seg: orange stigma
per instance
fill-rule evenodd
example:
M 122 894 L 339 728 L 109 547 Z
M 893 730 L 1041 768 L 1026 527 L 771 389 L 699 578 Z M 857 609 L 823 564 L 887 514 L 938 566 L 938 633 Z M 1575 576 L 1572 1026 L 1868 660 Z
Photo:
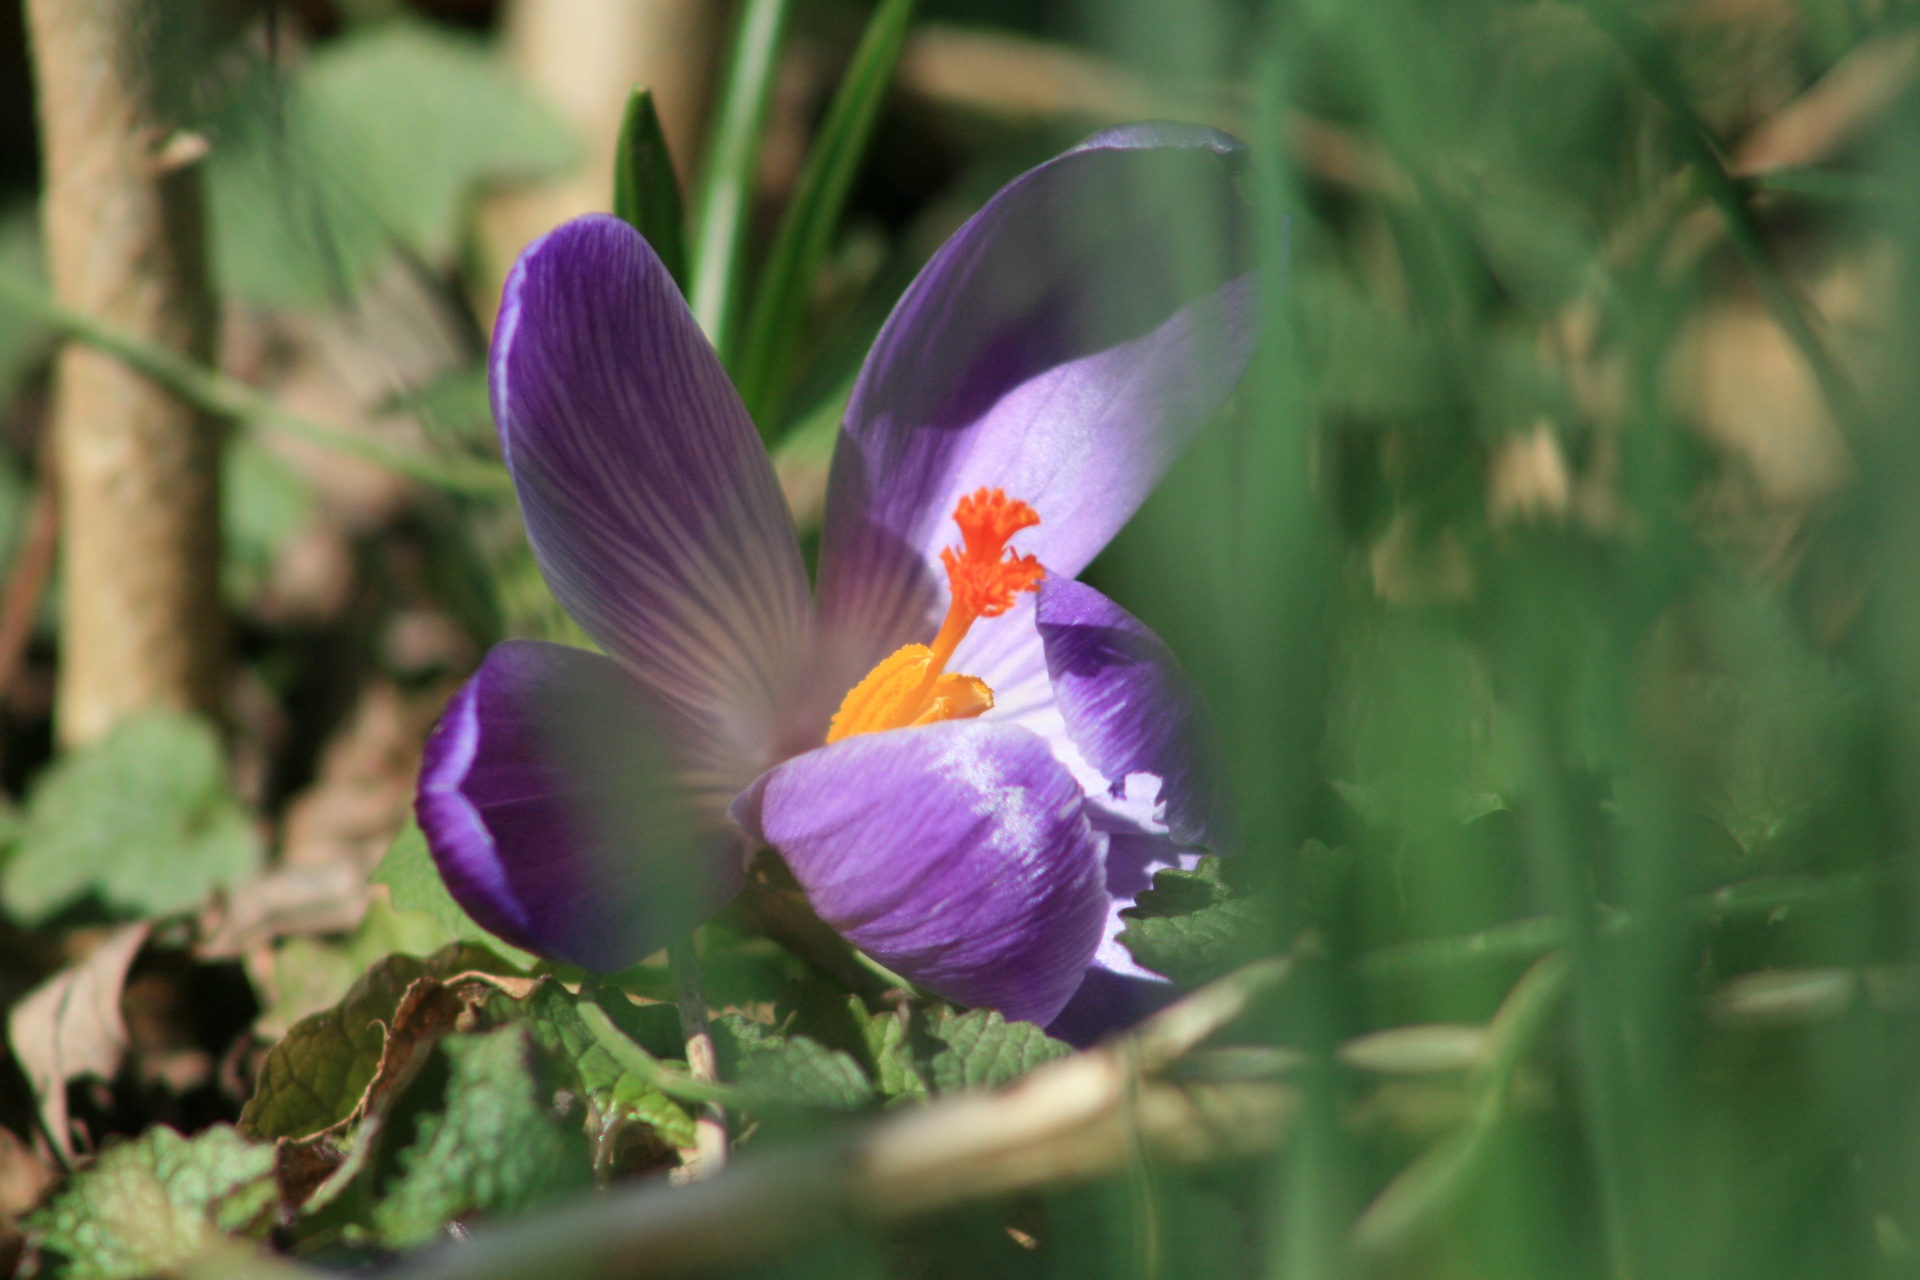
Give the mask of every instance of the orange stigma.
M 1039 515 L 1025 502 L 1007 497 L 1001 489 L 982 488 L 960 499 L 952 516 L 962 535 L 962 546 L 944 548 L 941 553 L 951 591 L 950 607 L 932 645 L 906 645 L 881 662 L 846 695 L 830 726 L 826 742 L 883 730 L 978 716 L 993 706 L 993 691 L 976 677 L 945 673 L 945 667 L 976 619 L 999 616 L 1013 607 L 1021 593 L 1036 590 L 1045 572 L 1035 557 L 1015 555 L 1007 545 L 1016 533 L 1041 523 Z

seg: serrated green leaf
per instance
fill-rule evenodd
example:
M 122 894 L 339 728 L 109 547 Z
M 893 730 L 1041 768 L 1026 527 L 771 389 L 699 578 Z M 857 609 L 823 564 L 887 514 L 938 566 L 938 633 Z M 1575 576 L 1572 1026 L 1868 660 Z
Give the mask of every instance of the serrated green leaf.
M 927 1085 L 914 1063 L 907 1021 L 892 1009 L 870 1014 L 858 996 L 847 996 L 847 1003 L 860 1029 L 870 1058 L 875 1068 L 874 1085 L 881 1096 L 889 1100 L 904 1098 L 924 1099 L 927 1095 Z
M 930 1057 L 927 1070 L 933 1086 L 939 1092 L 995 1087 L 1017 1078 L 1044 1063 L 1071 1054 L 1071 1046 L 1047 1036 L 1043 1029 L 1030 1022 L 1008 1022 L 996 1011 L 974 1010 L 963 1013 L 944 1011 L 933 1018 L 926 1034 L 940 1046 Z
M 497 973 L 506 968 L 489 949 L 465 943 L 445 945 L 424 960 L 409 955 L 391 954 L 369 968 L 352 986 L 339 1005 L 303 1019 L 266 1056 L 254 1094 L 243 1110 L 238 1124 L 248 1136 L 262 1138 L 308 1138 L 347 1119 L 357 1107 L 379 1067 L 389 1031 L 409 989 L 424 979 L 445 979 L 467 973 Z
M 441 1042 L 450 1064 L 446 1111 L 422 1118 L 418 1140 L 398 1156 L 399 1175 L 372 1215 L 379 1239 L 393 1248 L 421 1244 L 438 1236 L 448 1221 L 474 1214 L 505 1218 L 590 1184 L 591 1170 L 586 1140 L 577 1123 L 568 1124 L 549 1112 L 530 1060 L 532 1045 L 527 1028 L 509 1025 L 481 1035 L 453 1036 Z
M 265 1231 L 275 1200 L 273 1147 L 245 1140 L 231 1127 L 220 1124 L 189 1139 L 166 1127 L 151 1128 L 136 1141 L 111 1146 L 25 1225 L 41 1234 L 42 1248 L 68 1260 L 60 1274 L 71 1280 L 128 1280 L 176 1270 L 232 1234 Z
M 214 889 L 250 875 L 259 865 L 260 851 L 248 819 L 229 789 L 221 746 L 212 728 L 198 719 L 170 712 L 150 712 L 126 719 L 101 741 L 70 753 L 45 772 L 29 799 L 16 853 L 0 882 L 0 897 L 17 918 L 36 924 L 91 894 L 111 913 L 125 917 L 157 916 L 196 906 Z
M 1157 872 L 1152 887 L 1139 895 L 1134 906 L 1121 913 L 1127 924 L 1117 938 L 1141 965 L 1167 977 L 1183 988 L 1196 987 L 1258 957 L 1271 934 L 1252 893 L 1234 893 L 1224 879 L 1220 859 L 1208 857 L 1193 871 L 1170 869 Z
M 813 283 L 824 261 L 902 51 L 916 0 L 885 0 L 876 9 L 814 141 L 760 277 L 736 364 L 738 386 L 751 415 L 766 436 L 775 430 Z
M 242 1132 L 257 1138 L 306 1138 L 349 1117 L 374 1076 L 385 1041 L 385 1029 L 407 988 L 429 972 L 427 963 L 411 956 L 393 955 L 373 966 L 354 984 L 341 1004 L 298 1022 L 265 1059 L 255 1092 L 242 1111 L 239 1123 Z
M 805 1036 L 780 1036 L 736 1014 L 722 1014 L 712 1025 L 724 1075 L 753 1097 L 773 1105 L 792 1105 L 850 1110 L 866 1106 L 874 1100 L 874 1088 L 857 1061 L 849 1054 L 825 1046 Z
M 538 984 L 519 1005 L 538 1044 L 572 1073 L 581 1092 L 605 1115 L 648 1124 L 671 1146 L 686 1147 L 694 1145 L 694 1122 L 686 1110 L 623 1065 L 616 1046 L 605 1043 L 605 1034 L 619 1034 L 618 1028 L 602 1023 L 603 1031 L 581 1018 L 575 998 L 556 983 L 549 981 Z
M 616 149 L 613 212 L 643 234 L 684 294 L 688 287 L 683 200 L 666 139 L 649 89 L 635 89 L 629 97 Z
M 372 876 L 372 882 L 387 886 L 393 906 L 398 910 L 424 913 L 443 929 L 448 940 L 480 943 L 523 970 L 537 964 L 538 958 L 498 939 L 472 920 L 447 891 L 417 822 L 410 816 Z

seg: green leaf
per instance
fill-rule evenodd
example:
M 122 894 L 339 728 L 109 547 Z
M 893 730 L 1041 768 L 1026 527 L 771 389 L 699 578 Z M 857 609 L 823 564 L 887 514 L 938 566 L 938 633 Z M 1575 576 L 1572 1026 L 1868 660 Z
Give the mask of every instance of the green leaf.
M 420 912 L 431 918 L 444 931 L 446 941 L 478 942 L 520 968 L 531 968 L 539 959 L 502 941 L 473 921 L 448 892 L 416 821 L 410 816 L 372 876 L 372 882 L 387 886 L 393 906 L 401 911 Z
M 446 1110 L 422 1118 L 417 1141 L 398 1156 L 399 1175 L 373 1214 L 379 1239 L 393 1248 L 417 1245 L 438 1237 L 447 1222 L 477 1213 L 495 1217 L 508 1217 L 590 1184 L 591 1170 L 586 1141 L 577 1122 L 568 1123 L 549 1112 L 530 1058 L 531 1044 L 527 1028 L 509 1025 L 481 1035 L 451 1036 L 440 1044 L 450 1063 Z
M 776 428 L 813 284 L 825 259 L 905 43 L 916 0 L 883 0 L 873 15 L 812 146 L 761 275 L 735 368 L 742 399 L 765 436 Z
M 249 876 L 259 866 L 260 852 L 248 818 L 230 791 L 218 738 L 205 722 L 173 712 L 150 712 L 126 719 L 101 741 L 67 754 L 44 773 L 29 799 L 16 853 L 0 882 L 0 896 L 15 917 L 36 924 L 91 894 L 111 913 L 125 917 L 158 916 L 194 907 L 216 888 Z
M 409 956 L 393 955 L 372 967 L 356 982 L 340 1005 L 302 1020 L 267 1054 L 255 1093 L 244 1108 L 239 1122 L 242 1132 L 257 1138 L 305 1138 L 348 1118 L 371 1083 L 385 1043 L 386 1028 L 408 987 L 428 973 L 428 963 Z
M 737 1014 L 727 1013 L 712 1022 L 723 1075 L 751 1095 L 767 1103 L 850 1110 L 871 1104 L 875 1090 L 855 1058 L 802 1035 L 776 1035 Z
M 861 1031 L 869 1057 L 874 1065 L 874 1085 L 881 1096 L 889 1100 L 904 1098 L 924 1099 L 928 1092 L 926 1083 L 914 1063 L 908 1021 L 893 1009 L 870 1014 L 858 996 L 847 996 L 847 1003 Z
M 546 980 L 534 987 L 520 1007 L 539 1046 L 571 1071 L 581 1092 L 605 1115 L 623 1121 L 648 1123 L 670 1146 L 687 1147 L 694 1144 L 694 1123 L 687 1111 L 623 1064 L 621 1045 L 610 1043 L 607 1037 L 621 1035 L 619 1028 L 599 1020 L 590 1023 L 578 1012 L 577 1001 L 586 998 L 572 996 L 556 983 Z
M 176 1270 L 235 1233 L 261 1234 L 272 1224 L 274 1150 L 270 1144 L 248 1142 L 230 1126 L 218 1125 L 189 1139 L 166 1127 L 151 1128 L 136 1141 L 110 1146 L 49 1204 L 26 1220 L 27 1227 L 41 1233 L 42 1248 L 69 1260 L 61 1274 L 71 1280 L 128 1280 Z
M 634 89 L 623 118 L 615 159 L 613 208 L 616 215 L 630 224 L 646 238 L 684 294 L 689 287 L 685 239 L 685 217 L 681 192 L 668 147 L 649 89 Z
M 1157 872 L 1152 887 L 1139 895 L 1134 906 L 1121 913 L 1127 922 L 1118 939 L 1140 964 L 1186 988 L 1195 987 L 1261 955 L 1271 933 L 1252 892 L 1235 892 L 1225 880 L 1220 858 L 1208 857 L 1193 871 L 1170 869 Z
M 1028 1022 L 1008 1022 L 996 1011 L 974 1010 L 963 1013 L 943 1011 L 933 1018 L 926 1034 L 940 1046 L 929 1059 L 929 1076 L 936 1091 L 944 1092 L 995 1087 L 1010 1081 L 1047 1062 L 1071 1054 L 1072 1047 L 1048 1036 L 1039 1026 Z
M 728 358 L 738 280 L 767 116 L 772 98 L 780 49 L 790 7 L 789 0 L 748 0 L 742 8 L 720 100 L 705 151 L 705 160 L 697 189 L 689 297 L 690 306 L 714 348 Z
M 217 118 L 208 182 L 215 265 L 222 291 L 266 303 L 315 304 L 350 296 L 394 241 L 435 262 L 453 254 L 468 199 L 486 181 L 550 172 L 573 159 L 576 141 L 554 114 L 512 77 L 489 46 L 473 36 L 399 20 L 349 34 L 316 50 L 288 90 L 265 71 L 234 96 Z

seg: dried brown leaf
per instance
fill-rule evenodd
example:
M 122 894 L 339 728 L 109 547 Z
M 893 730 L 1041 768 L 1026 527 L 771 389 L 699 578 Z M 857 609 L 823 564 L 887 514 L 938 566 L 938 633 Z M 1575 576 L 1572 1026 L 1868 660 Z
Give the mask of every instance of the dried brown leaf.
M 129 968 L 147 938 L 149 927 L 145 922 L 126 925 L 114 931 L 82 961 L 53 976 L 14 1007 L 8 1018 L 9 1042 L 38 1099 L 42 1126 L 64 1162 L 71 1163 L 74 1155 L 69 1129 L 66 1090 L 68 1081 L 88 1075 L 110 1080 L 120 1067 L 129 1041 L 120 1003 Z

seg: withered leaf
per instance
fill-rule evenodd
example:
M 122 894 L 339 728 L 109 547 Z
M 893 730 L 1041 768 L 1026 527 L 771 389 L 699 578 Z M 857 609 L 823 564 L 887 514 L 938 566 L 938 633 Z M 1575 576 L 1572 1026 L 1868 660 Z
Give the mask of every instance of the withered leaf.
M 149 927 L 145 922 L 126 925 L 114 931 L 82 961 L 51 977 L 13 1008 L 8 1019 L 9 1042 L 38 1099 L 42 1125 L 63 1160 L 71 1164 L 74 1155 L 69 1130 L 66 1090 L 69 1080 L 87 1076 L 109 1079 L 119 1070 L 127 1045 L 127 1029 L 119 1006 L 128 970 L 148 935 Z

